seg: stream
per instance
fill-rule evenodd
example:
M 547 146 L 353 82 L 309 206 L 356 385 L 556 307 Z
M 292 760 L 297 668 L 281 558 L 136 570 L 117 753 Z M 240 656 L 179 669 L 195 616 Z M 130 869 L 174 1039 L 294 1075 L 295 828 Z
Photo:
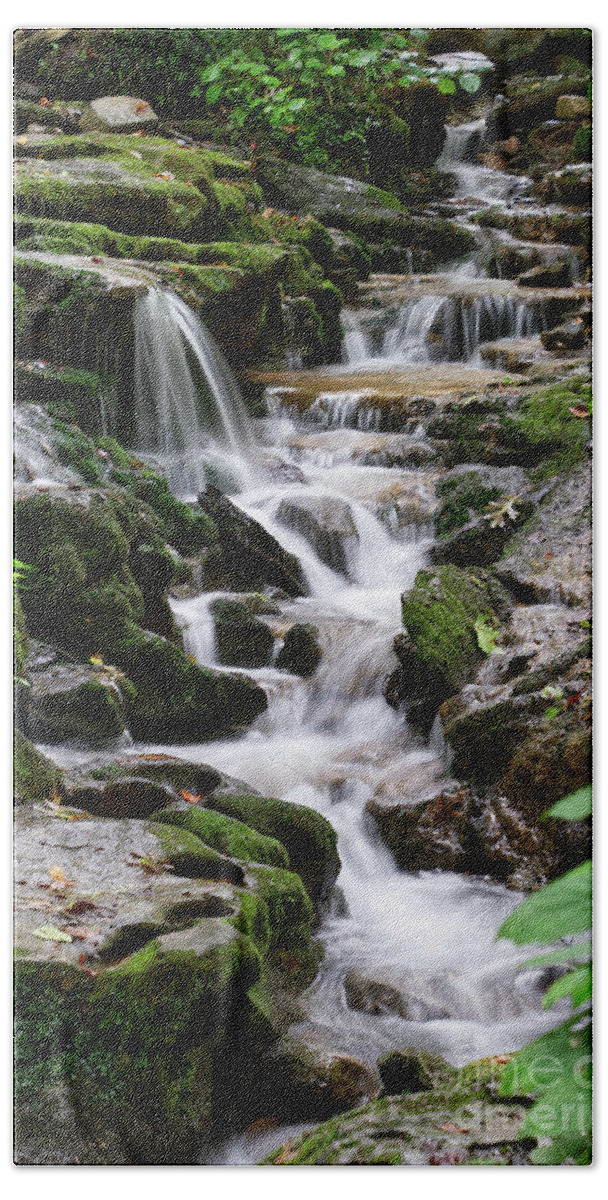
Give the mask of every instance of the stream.
M 409 804 L 435 796 L 449 781 L 449 757 L 438 720 L 426 742 L 383 699 L 381 684 L 395 665 L 392 640 L 401 627 L 400 595 L 429 560 L 435 477 L 432 452 L 419 426 L 400 434 L 378 433 L 378 412 L 366 401 L 370 380 L 412 374 L 414 390 L 424 392 L 425 370 L 480 371 L 479 343 L 503 337 L 531 337 L 543 328 L 542 303 L 532 294 L 524 298 L 513 282 L 487 278 L 482 265 L 488 232 L 472 225 L 478 246 L 469 259 L 433 276 L 377 276 L 361 288 L 361 304 L 343 311 L 344 362 L 320 371 L 317 400 L 303 412 L 290 402 L 289 386 L 269 389 L 266 417 L 252 421 L 242 407 L 234 381 L 201 333 L 202 326 L 183 302 L 153 288 L 138 304 L 139 439 L 141 451 L 162 463 L 175 491 L 188 498 L 206 486 L 202 458 L 232 479 L 231 499 L 301 561 L 309 589 L 306 598 L 277 600 L 278 615 L 268 619 L 278 635 L 297 621 L 314 624 L 324 655 L 314 676 L 306 680 L 273 667 L 247 671 L 268 693 L 268 709 L 247 733 L 232 739 L 178 747 L 179 757 L 211 765 L 267 795 L 310 806 L 326 816 L 337 832 L 342 869 L 317 931 L 325 952 L 318 976 L 301 997 L 302 1017 L 291 1033 L 327 1051 L 350 1055 L 372 1067 L 386 1050 L 413 1047 L 438 1053 L 455 1066 L 518 1049 L 561 1018 L 543 1011 L 540 972 L 517 970 L 530 951 L 495 939 L 497 929 L 522 896 L 485 879 L 438 872 L 407 873 L 397 867 L 365 808 L 370 798 L 390 794 Z M 454 215 L 464 223 L 483 205 L 525 206 L 529 180 L 475 164 L 485 125 L 480 121 L 448 130 L 439 166 L 457 176 Z M 217 592 L 171 601 L 187 650 L 204 666 L 218 666 L 210 606 Z M 358 1011 L 348 1006 L 344 978 L 354 970 L 399 990 L 407 1013 Z M 341 526 L 345 569 L 323 560 L 292 514 L 303 509 Z M 210 1162 L 253 1163 L 292 1132 L 282 1128 L 264 1142 L 242 1136 L 214 1155 Z M 196 370 L 210 385 L 213 404 L 201 417 Z M 175 752 L 175 746 L 134 744 L 133 754 Z M 78 756 L 65 748 L 64 766 Z

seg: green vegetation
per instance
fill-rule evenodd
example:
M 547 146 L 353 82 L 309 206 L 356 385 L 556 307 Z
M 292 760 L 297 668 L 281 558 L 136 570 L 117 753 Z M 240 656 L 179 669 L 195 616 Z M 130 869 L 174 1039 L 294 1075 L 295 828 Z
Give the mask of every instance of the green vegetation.
M 461 569 L 452 565 L 445 565 L 433 571 L 423 570 L 418 572 L 414 587 L 402 597 L 402 613 L 403 623 L 415 647 L 417 656 L 434 677 L 440 676 L 450 695 L 457 691 L 471 678 L 482 660 L 482 655 L 476 623 L 480 617 L 487 623 L 496 621 L 504 600 L 500 587 L 486 572 Z
M 485 485 L 477 472 L 471 471 L 457 476 L 452 476 L 438 482 L 435 490 L 442 503 L 434 518 L 435 529 L 437 536 L 444 537 L 466 524 L 474 514 L 481 514 L 489 502 L 497 499 L 500 495 L 500 488 Z
M 278 867 L 289 868 L 289 860 L 286 849 L 274 838 L 264 837 L 240 821 L 209 809 L 197 807 L 193 807 L 186 811 L 180 811 L 169 809 L 153 814 L 152 819 L 157 822 L 164 822 L 189 831 L 221 853 L 238 859 Z
M 532 1094 L 535 1101 L 527 1114 L 518 1135 L 550 1140 L 532 1152 L 532 1161 L 538 1165 L 569 1163 L 586 1166 L 591 1160 L 591 1029 L 590 1018 L 592 987 L 590 928 L 592 913 L 592 881 L 591 864 L 588 860 L 531 896 L 510 915 L 500 928 L 498 936 L 510 939 L 517 944 L 558 942 L 556 949 L 528 960 L 523 966 L 530 968 L 554 963 L 567 965 L 566 972 L 558 977 L 545 994 L 544 1005 L 548 1009 L 565 996 L 571 999 L 572 1012 L 564 1022 L 517 1053 L 508 1064 L 502 1078 L 500 1092 L 506 1096 Z M 587 819 L 591 813 L 591 790 L 589 786 L 556 803 L 545 815 L 568 820 Z
M 209 803 L 213 809 L 242 821 L 266 837 L 275 838 L 286 848 L 291 867 L 302 879 L 311 898 L 316 902 L 322 897 L 337 877 L 340 865 L 336 847 L 338 836 L 328 820 L 314 810 L 298 804 L 281 800 L 251 795 L 233 796 L 214 795 Z

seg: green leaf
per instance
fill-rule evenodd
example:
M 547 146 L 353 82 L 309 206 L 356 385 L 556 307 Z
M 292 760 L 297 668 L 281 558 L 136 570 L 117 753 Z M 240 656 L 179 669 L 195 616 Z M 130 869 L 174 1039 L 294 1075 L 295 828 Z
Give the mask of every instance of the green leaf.
M 524 1047 L 507 1063 L 501 1076 L 499 1092 L 505 1096 L 535 1094 L 560 1084 L 569 1089 L 574 1082 L 578 1088 L 588 1087 L 587 1077 L 590 1051 L 590 1024 L 579 1030 L 574 1028 L 578 1023 L 578 1017 L 570 1017 L 566 1022 Z
M 548 953 L 530 958 L 520 964 L 520 969 L 572 961 L 583 961 L 591 957 L 592 943 L 589 939 L 567 946 L 558 948 Z
M 446 77 L 441 77 L 438 81 L 437 85 L 439 92 L 446 95 L 450 95 L 456 93 L 456 85 L 453 79 Z
M 591 1161 L 591 1146 L 588 1138 L 580 1137 L 558 1137 L 547 1146 L 538 1147 L 530 1153 L 531 1161 L 536 1165 L 562 1165 L 567 1159 L 575 1165 L 589 1165 Z
M 550 943 L 562 937 L 587 931 L 591 927 L 592 873 L 591 861 L 587 861 L 533 894 L 514 910 L 501 926 L 496 936 L 509 939 L 517 944 L 532 942 Z
M 478 644 L 483 653 L 490 655 L 493 653 L 504 654 L 504 650 L 496 645 L 496 640 L 500 631 L 493 626 L 486 617 L 479 616 L 474 624 L 474 629 L 476 633 Z
M 547 991 L 543 999 L 543 1008 L 549 1008 L 560 999 L 570 995 L 574 1009 L 578 1007 L 591 999 L 592 993 L 592 969 L 589 963 L 570 971 L 555 982 Z
M 562 708 L 554 706 L 552 706 L 545 711 L 544 715 L 547 720 L 552 720 L 562 712 Z
M 45 940 L 51 940 L 57 942 L 71 943 L 73 939 L 69 934 L 51 925 L 43 925 L 33 931 L 33 936 Z
M 212 64 L 201 72 L 200 79 L 202 83 L 210 83 L 218 79 L 222 72 L 222 65 L 219 61 Z
M 554 804 L 543 816 L 548 817 L 556 817 L 568 820 L 584 820 L 592 814 L 592 786 L 587 786 L 576 791 Z
M 207 89 L 205 98 L 207 105 L 214 105 L 223 93 L 223 83 L 214 83 Z
M 470 94 L 477 92 L 481 85 L 481 81 L 478 75 L 471 72 L 465 72 L 459 76 L 459 81 L 461 88 Z
M 337 48 L 341 44 L 341 40 L 337 38 L 335 34 L 330 32 L 321 35 L 316 40 L 320 49 L 327 50 L 332 50 Z

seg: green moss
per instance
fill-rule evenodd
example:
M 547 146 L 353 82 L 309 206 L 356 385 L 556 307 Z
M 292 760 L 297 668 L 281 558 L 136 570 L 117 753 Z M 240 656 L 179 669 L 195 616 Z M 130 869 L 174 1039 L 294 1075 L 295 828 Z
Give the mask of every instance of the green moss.
M 16 678 L 22 680 L 25 674 L 26 662 L 29 650 L 29 644 L 24 613 L 19 595 L 15 589 L 13 600 L 13 670 Z
M 13 290 L 13 323 L 15 340 L 17 340 L 24 330 L 26 313 L 26 295 L 23 287 L 15 282 Z
M 210 802 L 210 807 L 240 820 L 266 837 L 276 838 L 287 850 L 292 870 L 300 875 L 312 899 L 316 902 L 334 881 L 340 868 L 340 861 L 337 852 L 337 835 L 330 823 L 319 813 L 302 805 L 280 800 L 256 796 L 224 796 L 214 795 Z
M 498 498 L 501 493 L 499 488 L 484 486 L 479 475 L 472 471 L 458 476 L 453 476 L 438 483 L 435 488 L 436 494 L 442 502 L 434 518 L 435 532 L 438 537 L 444 537 L 466 524 L 471 518 L 472 513 L 480 514 L 485 509 L 489 502 Z
M 46 728 L 50 730 L 54 737 L 61 739 L 80 738 L 95 741 L 118 737 L 125 729 L 125 699 L 134 700 L 135 690 L 130 681 L 119 677 L 110 681 L 106 678 L 88 678 L 68 691 L 51 693 L 37 698 L 36 713 Z
M 291 983 L 303 985 L 313 977 L 318 966 L 320 954 L 320 947 L 311 941 L 311 927 L 314 914 L 313 906 L 299 875 L 287 870 L 264 866 L 252 866 L 249 871 L 256 878 L 256 891 L 267 906 L 269 934 L 269 955 Z
M 416 577 L 414 588 L 404 594 L 402 601 L 403 624 L 415 646 L 418 657 L 434 674 L 439 674 L 454 693 L 458 691 L 475 672 L 483 657 L 478 644 L 474 626 L 480 615 L 495 620 L 499 588 L 491 582 L 487 573 L 467 571 L 448 564 L 432 571 L 420 570 Z
M 34 1118 L 42 1130 L 48 1129 L 48 1107 L 53 1104 L 53 1087 L 69 1088 L 70 1106 L 84 1141 L 101 1128 L 106 1144 L 118 1144 L 128 1163 L 193 1162 L 201 1138 L 209 1135 L 212 1110 L 212 1081 L 220 1068 L 221 1044 L 227 1021 L 246 1036 L 249 1008 L 247 993 L 259 976 L 259 956 L 248 938 L 210 939 L 203 934 L 199 947 L 187 950 L 165 949 L 162 938 L 151 943 L 116 967 L 102 970 L 95 979 L 82 970 L 59 963 L 18 961 L 16 965 L 16 993 L 17 1121 Z M 46 1150 L 60 1155 L 71 1149 L 50 1143 L 47 1135 Z
M 62 776 L 61 771 L 47 757 L 40 753 L 24 735 L 17 726 L 14 732 L 14 789 L 16 802 L 27 804 L 43 803 L 52 799 L 53 793 L 60 787 Z
M 567 382 L 556 384 L 527 396 L 516 419 L 517 426 L 529 444 L 537 450 L 538 457 L 545 459 L 536 471 L 537 479 L 550 478 L 558 474 L 566 474 L 585 458 L 585 449 L 591 433 L 589 421 L 576 416 L 570 410 L 576 406 L 588 407 L 591 401 L 591 383 L 584 379 L 573 379 Z
M 102 170 L 103 159 L 92 159 L 87 173 L 63 173 L 49 171 L 45 161 L 22 164 L 15 181 L 15 202 L 19 213 L 62 220 L 100 223 L 124 233 L 162 235 L 199 234 L 210 229 L 209 200 L 198 189 L 181 183 L 154 179 L 151 171 L 145 178 L 129 170 L 125 162 L 113 176 Z M 95 170 L 94 163 L 100 163 L 100 169 Z
M 18 556 L 35 568 L 22 599 L 26 618 L 33 634 L 69 648 L 90 654 L 111 644 L 126 624 L 138 620 L 143 614 L 143 599 L 127 564 L 134 517 L 121 497 L 92 493 L 88 504 L 73 503 L 39 492 L 17 501 L 15 521 Z
M 160 840 L 165 858 L 176 874 L 190 877 L 212 879 L 222 879 L 232 882 L 242 882 L 242 871 L 236 865 L 206 844 L 191 830 L 161 821 L 157 822 L 152 817 L 148 827 Z
M 164 810 L 151 816 L 154 821 L 167 823 L 193 833 L 208 845 L 225 855 L 246 861 L 287 868 L 290 864 L 286 849 L 276 839 L 264 837 L 243 823 L 235 819 L 205 808 L 193 807 L 187 811 Z

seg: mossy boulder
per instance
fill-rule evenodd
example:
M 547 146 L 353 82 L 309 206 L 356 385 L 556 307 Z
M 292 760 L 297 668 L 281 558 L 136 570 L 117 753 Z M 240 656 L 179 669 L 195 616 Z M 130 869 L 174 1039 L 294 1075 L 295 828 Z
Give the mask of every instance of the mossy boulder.
M 270 962 L 279 968 L 284 978 L 293 985 L 304 986 L 314 978 L 322 952 L 319 944 L 311 940 L 311 931 L 314 915 L 313 904 L 299 874 L 280 868 L 261 865 L 254 865 L 249 867 L 249 875 L 255 879 L 254 890 L 267 907 L 269 936 L 268 949 Z
M 410 665 L 414 667 L 412 683 L 421 684 L 426 679 L 425 689 L 438 699 L 457 692 L 474 674 L 484 657 L 474 625 L 481 619 L 492 624 L 498 621 L 500 613 L 505 611 L 506 595 L 496 581 L 483 570 L 476 573 L 449 564 L 432 571 L 423 570 L 418 573 L 413 588 L 402 596 L 402 615 L 409 642 L 402 647 L 402 655 L 414 659 Z
M 224 854 L 236 859 L 278 867 L 289 868 L 289 860 L 287 852 L 281 843 L 275 839 L 263 836 L 244 823 L 222 813 L 192 805 L 185 811 L 177 811 L 173 809 L 164 809 L 151 815 L 154 821 L 170 824 L 194 834 L 209 846 Z
M 494 1094 L 497 1069 L 490 1059 L 457 1073 L 445 1065 L 443 1087 L 392 1097 L 386 1096 L 342 1114 L 292 1139 L 265 1159 L 264 1164 L 299 1165 L 472 1165 L 480 1162 L 497 1165 L 529 1164 L 530 1141 L 517 1136 L 526 1110 L 522 1104 L 498 1104 Z
M 269 627 L 262 621 L 251 615 L 246 606 L 238 601 L 218 599 L 212 603 L 211 610 L 214 622 L 215 638 L 217 653 L 220 662 L 226 665 L 255 668 L 268 665 L 271 661 L 274 642 L 274 637 Z
M 475 470 L 456 468 L 436 485 L 436 493 L 440 500 L 440 506 L 434 517 L 435 530 L 438 536 L 432 551 L 433 562 L 450 562 L 460 567 L 476 564 L 486 566 L 500 558 L 503 550 L 516 529 L 533 513 L 534 507 L 528 498 L 529 483 L 523 470 L 516 468 L 494 468 L 482 467 Z
M 240 820 L 266 837 L 275 838 L 284 845 L 288 853 L 291 869 L 301 877 L 312 900 L 316 903 L 325 895 L 337 877 L 340 867 L 340 862 L 337 851 L 337 836 L 333 828 L 325 818 L 314 810 L 298 804 L 282 800 L 249 795 L 237 795 L 223 796 L 215 794 L 209 801 L 209 808 Z
M 168 640 L 136 629 L 114 644 L 112 655 L 115 663 L 124 670 L 135 685 L 137 696 L 129 715 L 129 726 L 135 737 L 169 742 L 205 739 L 247 726 L 267 707 L 266 694 L 253 680 L 244 675 L 223 673 L 200 667 Z
M 62 773 L 54 763 L 37 749 L 17 726 L 14 732 L 14 794 L 16 804 L 43 804 L 51 800 L 53 796 L 62 786 Z

